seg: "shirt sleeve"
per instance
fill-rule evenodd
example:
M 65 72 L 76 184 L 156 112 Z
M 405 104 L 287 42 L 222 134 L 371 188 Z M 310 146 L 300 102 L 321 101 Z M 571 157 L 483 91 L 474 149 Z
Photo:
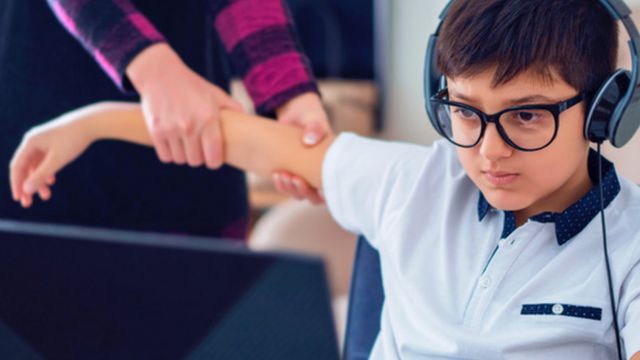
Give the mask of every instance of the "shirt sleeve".
M 323 190 L 328 208 L 336 222 L 348 231 L 364 235 L 373 246 L 378 248 L 381 229 L 394 221 L 394 216 L 400 213 L 402 206 L 411 196 L 412 192 L 424 169 L 425 162 L 432 154 L 432 148 L 410 144 L 389 142 L 365 138 L 349 133 L 338 135 L 325 156 L 322 172 Z
M 125 74 L 126 68 L 136 55 L 152 44 L 165 41 L 163 35 L 127 0 L 46 0 L 60 22 L 82 45 L 94 58 L 105 72 L 123 92 L 132 92 L 133 88 Z
M 236 74 L 241 77 L 255 105 L 257 113 L 264 115 L 273 113 L 278 107 L 296 96 L 306 92 L 318 92 L 309 61 L 301 49 L 292 18 L 283 0 L 228 0 L 224 1 L 210 1 L 212 9 L 215 28 L 221 39 L 225 49 L 230 57 L 232 66 Z

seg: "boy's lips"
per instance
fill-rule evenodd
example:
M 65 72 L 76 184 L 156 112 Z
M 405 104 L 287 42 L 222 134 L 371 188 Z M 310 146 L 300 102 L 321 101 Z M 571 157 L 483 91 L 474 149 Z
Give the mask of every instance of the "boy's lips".
M 520 175 L 517 173 L 502 171 L 482 171 L 483 175 L 488 182 L 495 186 L 503 186 L 508 185 L 514 182 Z

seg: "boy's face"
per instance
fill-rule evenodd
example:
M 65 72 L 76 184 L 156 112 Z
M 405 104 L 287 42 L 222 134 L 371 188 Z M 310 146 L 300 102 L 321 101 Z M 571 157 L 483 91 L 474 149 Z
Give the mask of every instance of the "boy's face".
M 585 116 L 585 104 L 581 103 L 561 113 L 559 119 L 558 135 L 547 148 L 533 152 L 518 151 L 508 145 L 498 134 L 495 124 L 488 124 L 484 136 L 478 145 L 472 148 L 457 148 L 459 158 L 467 174 L 480 189 L 489 203 L 497 209 L 520 212 L 526 218 L 544 211 L 562 211 L 582 196 L 591 186 L 587 171 L 588 141 L 582 136 Z M 554 81 L 545 81 L 532 72 L 521 73 L 509 82 L 494 88 L 492 84 L 494 73 L 492 69 L 470 77 L 460 77 L 448 79 L 449 98 L 453 101 L 464 103 L 474 107 L 488 114 L 494 114 L 508 108 L 522 105 L 555 104 L 576 96 L 578 92 L 554 73 Z M 527 98 L 524 102 L 518 101 Z

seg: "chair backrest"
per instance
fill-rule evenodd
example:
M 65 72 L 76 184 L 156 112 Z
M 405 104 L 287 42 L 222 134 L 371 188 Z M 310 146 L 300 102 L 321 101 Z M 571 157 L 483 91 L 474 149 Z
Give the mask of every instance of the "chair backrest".
M 348 315 L 344 346 L 344 360 L 353 360 L 368 359 L 370 353 L 380 329 L 380 317 L 384 296 L 380 267 L 380 260 L 378 252 L 361 236 L 358 240 L 353 269 L 350 291 Z

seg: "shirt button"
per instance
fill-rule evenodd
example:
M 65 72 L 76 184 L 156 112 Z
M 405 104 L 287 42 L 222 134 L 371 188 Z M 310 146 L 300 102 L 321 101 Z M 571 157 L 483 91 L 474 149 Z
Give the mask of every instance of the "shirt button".
M 485 275 L 486 276 L 482 276 L 480 280 L 480 286 L 483 288 L 487 288 L 491 286 L 492 282 L 491 278 L 489 276 Z
M 552 312 L 556 315 L 560 315 L 563 314 L 564 308 L 562 304 L 554 304 L 552 308 Z

